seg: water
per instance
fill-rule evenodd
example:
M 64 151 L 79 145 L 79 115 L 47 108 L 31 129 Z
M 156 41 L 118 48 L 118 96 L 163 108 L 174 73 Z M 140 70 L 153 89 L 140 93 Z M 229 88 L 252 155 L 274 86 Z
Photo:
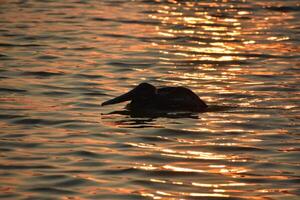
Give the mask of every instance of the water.
M 149 1 L 97 0 L 37 1 L 1 1 L 0 8 L 0 124 L 0 198 L 5 199 L 211 199 L 295 200 L 300 198 L 300 149 L 299 142 L 300 90 L 299 86 L 300 52 L 300 4 L 297 0 L 255 1 L 224 1 Z M 182 86 L 189 87 L 211 106 L 227 108 L 199 114 L 162 116 L 154 118 L 143 116 L 132 116 L 121 112 L 125 104 L 100 107 L 100 103 L 125 92 L 144 80 L 158 86 Z

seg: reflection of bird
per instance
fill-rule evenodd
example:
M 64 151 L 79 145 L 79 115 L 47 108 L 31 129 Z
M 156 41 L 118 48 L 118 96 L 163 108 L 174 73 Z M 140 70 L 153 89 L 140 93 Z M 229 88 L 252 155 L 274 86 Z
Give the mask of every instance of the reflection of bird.
M 203 101 L 193 92 L 191 90 L 184 87 L 165 87 L 157 89 L 156 87 L 150 84 L 146 83 L 142 83 L 130 91 L 122 95 L 109 100 L 102 103 L 102 106 L 119 103 L 131 100 L 131 102 L 125 107 L 129 110 L 138 112 L 141 111 L 151 112 L 164 111 L 185 111 L 198 112 L 205 111 L 208 107 L 204 101 Z

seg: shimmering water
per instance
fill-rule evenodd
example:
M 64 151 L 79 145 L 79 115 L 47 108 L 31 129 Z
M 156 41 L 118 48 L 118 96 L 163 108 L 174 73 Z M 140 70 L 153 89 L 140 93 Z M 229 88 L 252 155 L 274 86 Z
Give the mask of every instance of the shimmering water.
M 0 150 L 0 198 L 6 199 L 206 199 L 296 200 L 300 198 L 300 147 L 299 142 L 300 120 L 300 3 L 296 0 L 283 0 L 267 1 L 263 0 L 167 1 L 158 0 L 130 1 L 123 0 L 9 1 L 1 0 L 0 5 Z M 100 107 L 100 103 L 126 91 L 144 80 L 158 86 L 188 86 L 210 105 L 231 108 L 186 116 L 177 115 L 155 118 L 118 114 L 125 104 Z

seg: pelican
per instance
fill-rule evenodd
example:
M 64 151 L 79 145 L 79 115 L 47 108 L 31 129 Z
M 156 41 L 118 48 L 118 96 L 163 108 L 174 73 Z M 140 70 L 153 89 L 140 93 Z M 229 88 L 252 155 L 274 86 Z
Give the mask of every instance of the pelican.
M 208 107 L 206 103 L 197 96 L 194 92 L 187 88 L 183 87 L 166 87 L 158 88 L 148 83 L 141 83 L 133 89 L 126 93 L 102 103 L 101 106 L 115 104 L 127 101 L 132 101 L 125 108 L 131 111 L 145 111 L 149 112 L 166 111 L 171 112 L 182 111 L 197 112 L 201 112 L 205 111 Z

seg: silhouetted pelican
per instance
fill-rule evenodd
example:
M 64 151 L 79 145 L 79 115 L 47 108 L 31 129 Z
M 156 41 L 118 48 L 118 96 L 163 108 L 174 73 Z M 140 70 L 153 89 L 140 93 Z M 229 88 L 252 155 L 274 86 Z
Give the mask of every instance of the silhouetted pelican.
M 208 107 L 205 102 L 198 97 L 194 92 L 187 88 L 183 87 L 163 87 L 158 89 L 154 86 L 148 83 L 142 83 L 130 91 L 124 94 L 102 103 L 101 106 L 120 103 L 126 101 L 131 101 L 126 107 L 128 110 L 136 112 L 142 111 L 150 112 L 171 111 L 183 111 L 200 112 L 205 111 Z

